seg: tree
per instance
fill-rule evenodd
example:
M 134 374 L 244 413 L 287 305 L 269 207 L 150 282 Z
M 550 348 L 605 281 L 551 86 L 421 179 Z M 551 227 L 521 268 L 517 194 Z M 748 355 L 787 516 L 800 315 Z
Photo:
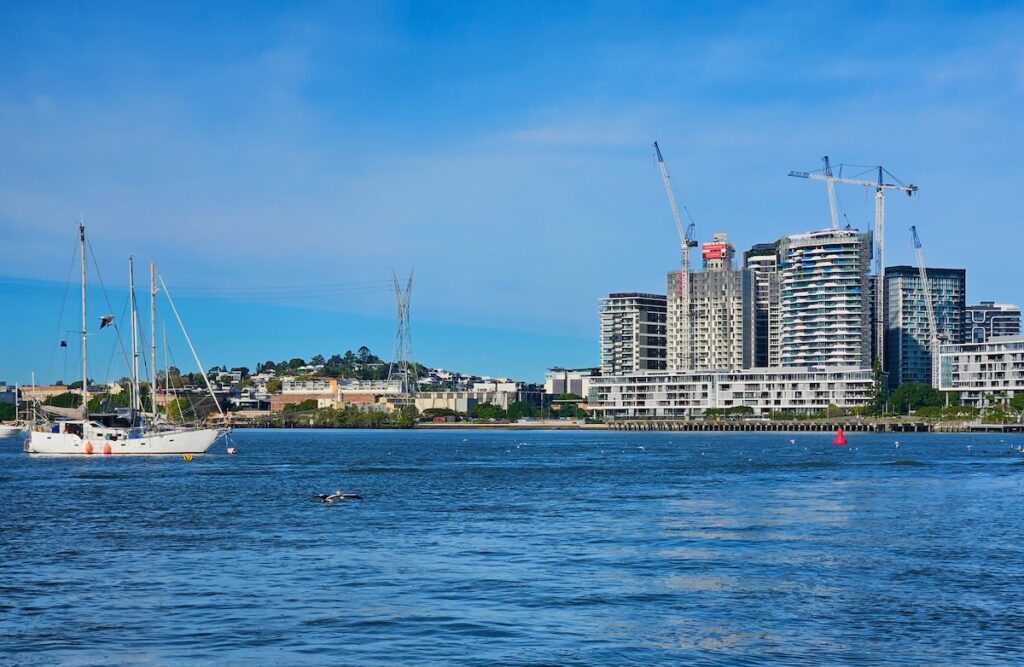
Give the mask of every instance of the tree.
M 326 365 L 326 360 L 322 355 L 318 354 L 313 356 L 310 360 L 310 364 L 317 366 Z
M 193 407 L 187 398 L 176 398 L 169 402 L 167 409 L 168 418 L 172 421 L 182 422 L 194 420 L 196 416 Z
M 471 409 L 471 416 L 475 419 L 503 419 L 507 417 L 507 413 L 503 409 L 496 405 L 489 403 L 479 403 Z
M 830 403 L 826 408 L 825 413 L 826 418 L 834 418 L 843 416 L 847 413 L 845 410 L 834 404 Z
M 531 418 L 536 416 L 539 411 L 537 407 L 524 402 L 515 402 L 510 404 L 507 413 L 509 419 L 514 420 L 518 420 L 524 418 Z
M 863 414 L 868 415 L 882 415 L 885 410 L 885 404 L 887 395 L 885 377 L 880 361 L 876 358 L 873 363 L 873 383 L 869 395 L 869 403 L 864 407 Z
M 0 421 L 8 421 L 16 419 L 16 406 L 12 403 L 0 403 Z
M 310 399 L 297 403 L 284 406 L 282 411 L 287 413 L 306 412 L 317 409 L 318 402 L 316 398 Z
M 364 364 L 370 362 L 371 353 L 369 348 L 365 346 L 361 346 L 357 351 L 357 356 L 359 363 Z
M 940 407 L 944 404 L 941 393 L 927 384 L 910 382 L 902 384 L 894 390 L 890 396 L 890 402 L 894 411 L 900 414 L 906 414 L 922 407 Z
M 428 408 L 423 411 L 423 415 L 428 418 L 453 416 L 454 418 L 458 414 L 453 410 L 449 408 Z
M 62 408 L 77 408 L 81 406 L 82 402 L 82 395 L 74 392 L 67 392 L 48 397 L 43 402 L 43 404 Z
M 296 369 L 307 364 L 305 362 L 302 358 L 291 358 L 287 364 L 288 367 L 292 369 Z
M 273 394 L 280 392 L 282 388 L 283 384 L 282 380 L 275 377 L 268 380 L 266 384 L 266 389 L 268 393 Z
M 1017 392 L 1010 402 L 1010 406 L 1012 410 L 1019 412 L 1024 412 L 1024 392 Z

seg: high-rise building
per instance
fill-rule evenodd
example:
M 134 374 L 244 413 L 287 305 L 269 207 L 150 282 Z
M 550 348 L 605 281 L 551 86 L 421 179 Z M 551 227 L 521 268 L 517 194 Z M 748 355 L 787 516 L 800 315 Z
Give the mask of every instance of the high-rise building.
M 907 382 L 932 383 L 932 353 L 930 349 L 931 335 L 926 306 L 924 290 L 917 267 L 902 265 L 886 267 L 884 276 L 886 325 L 885 338 L 885 365 L 890 385 L 894 387 Z M 925 268 L 940 342 L 955 343 L 963 341 L 963 326 L 966 301 L 966 272 L 962 269 Z
M 751 367 L 754 344 L 754 321 L 752 301 L 752 279 L 750 271 L 734 269 L 735 247 L 727 241 L 727 234 L 714 234 L 713 241 L 702 245 L 703 271 L 691 273 L 688 281 L 682 280 L 679 272 L 671 272 L 668 277 L 668 356 L 669 368 L 673 370 L 706 369 L 736 370 Z M 680 298 L 681 290 L 689 288 L 688 313 L 684 300 Z
M 867 368 L 871 366 L 872 334 L 869 272 L 872 252 L 870 235 L 850 229 L 820 231 L 784 237 L 780 245 L 780 295 L 781 317 L 780 358 L 782 366 L 835 366 Z
M 983 343 L 994 336 L 1015 336 L 1020 334 L 1021 311 L 1018 306 L 1006 304 L 1000 304 L 989 301 L 983 301 L 977 305 L 966 306 L 964 318 L 964 331 L 962 342 L 969 343 Z
M 646 293 L 613 293 L 600 301 L 601 359 L 601 374 L 606 375 L 616 375 L 653 370 L 664 370 L 666 366 L 666 296 Z
M 780 304 L 778 244 L 773 243 L 755 244 L 744 256 L 743 266 L 752 273 L 753 286 L 754 338 L 752 365 L 759 368 L 780 366 L 780 332 L 781 310 Z
M 667 282 L 667 309 L 666 324 L 667 368 L 673 370 L 686 370 L 694 368 L 692 332 L 691 281 L 693 273 L 686 275 L 681 270 L 669 272 Z

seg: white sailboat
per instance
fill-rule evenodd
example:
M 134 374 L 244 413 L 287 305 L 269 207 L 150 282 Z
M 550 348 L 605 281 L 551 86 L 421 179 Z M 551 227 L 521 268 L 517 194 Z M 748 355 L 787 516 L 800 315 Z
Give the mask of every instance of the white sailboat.
M 132 319 L 132 408 L 105 415 L 89 415 L 88 342 L 86 303 L 86 250 L 84 223 L 79 226 L 81 253 L 82 330 L 82 402 L 79 409 L 45 409 L 52 414 L 63 412 L 63 418 L 53 418 L 33 425 L 23 448 L 30 454 L 55 455 L 168 455 L 205 453 L 225 432 L 221 429 L 186 426 L 159 421 L 156 410 L 155 391 L 151 391 L 152 410 L 148 415 L 144 413 L 140 390 L 138 358 L 138 315 L 135 301 L 133 264 L 130 259 L 130 292 Z M 150 264 L 151 326 L 155 326 L 156 265 Z M 155 327 L 151 338 L 151 373 L 155 377 Z M 200 369 L 213 397 L 213 392 L 200 363 Z M 194 354 L 194 348 L 185 332 L 190 347 Z M 214 395 L 214 404 L 221 410 Z M 170 301 L 179 322 L 176 309 Z
M 26 429 L 18 422 L 18 410 L 19 406 L 18 401 L 19 388 L 15 386 L 14 394 L 15 400 L 15 421 L 12 423 L 8 423 L 0 422 L 0 439 L 12 438 L 20 434 L 20 433 Z

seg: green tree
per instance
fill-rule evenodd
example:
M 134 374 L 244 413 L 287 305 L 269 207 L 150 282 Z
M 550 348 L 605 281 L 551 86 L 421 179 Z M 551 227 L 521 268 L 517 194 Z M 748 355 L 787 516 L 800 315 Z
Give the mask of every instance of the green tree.
M 509 405 L 507 413 L 508 418 L 514 421 L 525 418 L 532 418 L 538 416 L 540 409 L 537 407 L 524 402 L 514 402 Z
M 195 410 L 187 398 L 175 398 L 168 403 L 167 410 L 168 419 L 173 422 L 180 422 L 191 421 L 196 418 Z
M 308 399 L 298 403 L 286 405 L 283 409 L 283 412 L 287 413 L 306 412 L 314 410 L 317 408 L 318 403 L 317 399 Z
M 266 389 L 268 393 L 273 394 L 277 393 L 281 391 L 283 384 L 281 379 L 275 377 L 268 380 L 266 384 Z
M 900 414 L 907 414 L 922 407 L 943 407 L 943 398 L 941 393 L 927 384 L 910 382 L 902 384 L 894 390 L 890 396 L 890 404 L 894 411 Z
M 1024 412 L 1024 392 L 1017 392 L 1010 402 L 1010 408 L 1015 411 L 1020 412 Z
M 873 383 L 870 390 L 868 403 L 862 411 L 864 415 L 880 415 L 884 414 L 887 394 L 886 378 L 881 365 L 880 361 L 876 358 L 873 363 L 872 371 L 873 377 Z
M 470 415 L 473 419 L 503 419 L 507 417 L 506 411 L 496 405 L 489 403 L 479 403 L 472 408 Z
M 16 419 L 16 406 L 12 403 L 0 403 L 0 421 L 10 421 Z
M 43 404 L 62 408 L 77 408 L 81 406 L 82 402 L 82 398 L 81 394 L 70 392 L 63 393 L 48 397 L 43 402 Z

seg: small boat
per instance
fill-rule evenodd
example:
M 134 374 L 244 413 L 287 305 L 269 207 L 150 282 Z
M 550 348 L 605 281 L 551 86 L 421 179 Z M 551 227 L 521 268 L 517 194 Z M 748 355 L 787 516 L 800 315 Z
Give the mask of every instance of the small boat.
M 20 426 L 16 424 L 0 424 L 0 439 L 12 438 L 21 433 L 24 429 Z

